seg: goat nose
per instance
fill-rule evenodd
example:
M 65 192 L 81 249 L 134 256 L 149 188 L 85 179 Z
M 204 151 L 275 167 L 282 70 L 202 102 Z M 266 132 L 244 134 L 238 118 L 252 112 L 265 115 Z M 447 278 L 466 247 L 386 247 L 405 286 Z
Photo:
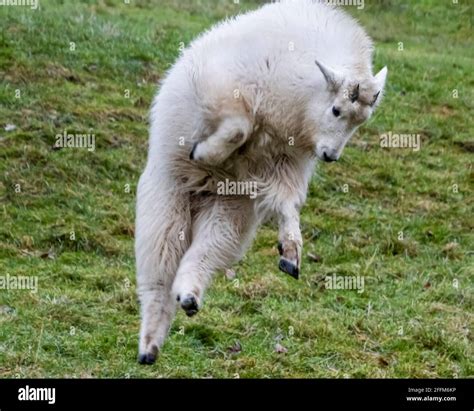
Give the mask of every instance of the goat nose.
M 332 162 L 337 161 L 337 157 L 333 155 L 328 155 L 326 151 L 324 151 L 323 154 L 323 158 L 325 162 Z

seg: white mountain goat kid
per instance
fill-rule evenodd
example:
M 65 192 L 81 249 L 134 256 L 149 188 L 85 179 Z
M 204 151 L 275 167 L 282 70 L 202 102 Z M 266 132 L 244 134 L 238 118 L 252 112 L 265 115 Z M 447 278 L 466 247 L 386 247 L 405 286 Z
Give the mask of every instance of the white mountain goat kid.
M 201 307 L 204 292 L 216 270 L 224 269 L 240 259 L 262 220 L 276 215 L 279 228 L 280 269 L 297 278 L 300 271 L 302 244 L 298 211 L 305 201 L 308 183 L 316 160 L 336 161 L 355 129 L 370 117 L 382 97 L 387 71 L 384 67 L 376 76 L 372 74 L 372 42 L 357 22 L 337 8 L 308 0 L 269 3 L 258 10 L 221 23 L 195 40 L 182 54 L 167 75 L 152 106 L 148 161 L 138 184 L 136 226 L 137 285 L 142 317 L 139 348 L 139 363 L 150 364 L 154 362 L 169 330 L 178 302 L 189 317 Z M 223 181 L 256 184 L 257 196 L 246 193 L 218 193 L 218 187 Z

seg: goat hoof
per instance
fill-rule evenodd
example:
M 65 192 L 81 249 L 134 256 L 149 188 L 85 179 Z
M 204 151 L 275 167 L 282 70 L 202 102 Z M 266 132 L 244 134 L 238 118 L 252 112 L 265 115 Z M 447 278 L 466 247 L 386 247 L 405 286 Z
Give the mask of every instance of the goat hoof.
M 299 277 L 299 269 L 297 265 L 283 257 L 281 259 L 280 257 L 279 268 L 280 270 L 288 274 L 292 277 L 296 279 L 300 278 Z
M 153 346 L 151 352 L 139 354 L 138 359 L 139 364 L 146 365 L 151 365 L 155 363 L 157 358 L 158 350 L 156 346 Z
M 190 153 L 189 158 L 190 160 L 194 160 L 194 155 L 196 148 L 198 144 L 198 142 L 195 142 L 193 145 L 192 149 Z
M 181 303 L 181 306 L 185 312 L 188 317 L 190 317 L 194 315 L 198 312 L 199 308 L 198 309 L 198 304 L 195 297 L 191 294 L 187 294 L 184 298 L 180 299 Z
M 284 255 L 283 254 L 283 246 L 281 242 L 278 242 L 278 251 L 280 256 Z

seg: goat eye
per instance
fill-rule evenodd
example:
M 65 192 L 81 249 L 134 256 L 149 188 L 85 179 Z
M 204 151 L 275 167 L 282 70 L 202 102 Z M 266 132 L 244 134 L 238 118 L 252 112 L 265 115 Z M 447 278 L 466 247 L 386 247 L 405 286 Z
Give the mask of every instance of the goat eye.
M 340 110 L 339 110 L 334 106 L 333 105 L 332 112 L 336 118 L 337 117 L 340 115 Z

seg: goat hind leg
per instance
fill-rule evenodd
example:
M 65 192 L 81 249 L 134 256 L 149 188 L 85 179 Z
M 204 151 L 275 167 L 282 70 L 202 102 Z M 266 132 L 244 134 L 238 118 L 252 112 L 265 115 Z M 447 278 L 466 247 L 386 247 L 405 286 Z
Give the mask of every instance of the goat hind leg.
M 233 263 L 239 260 L 252 238 L 258 223 L 254 213 L 252 201 L 243 197 L 217 197 L 205 199 L 201 205 L 201 209 L 193 223 L 193 237 L 191 245 L 185 254 L 180 264 L 172 289 L 172 295 L 178 300 L 188 316 L 196 314 L 202 304 L 202 298 L 205 290 L 216 270 L 227 268 Z
M 190 215 L 188 208 L 188 200 L 170 192 L 162 192 L 157 190 L 158 184 L 144 173 L 140 181 L 137 196 L 136 238 L 135 246 L 137 269 L 137 288 L 141 309 L 141 324 L 138 361 L 143 364 L 153 364 L 166 337 L 176 310 L 176 302 L 171 296 L 170 291 L 181 258 L 188 246 Z

